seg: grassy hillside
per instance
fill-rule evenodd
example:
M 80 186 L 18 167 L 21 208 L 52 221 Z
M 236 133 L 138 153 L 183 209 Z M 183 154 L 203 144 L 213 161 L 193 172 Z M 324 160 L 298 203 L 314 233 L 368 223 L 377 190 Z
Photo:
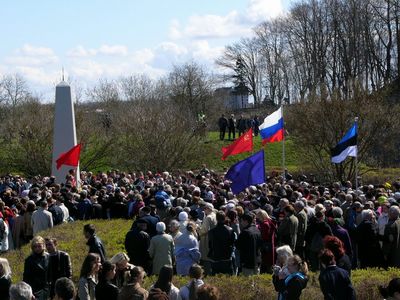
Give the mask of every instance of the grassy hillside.
M 222 294 L 222 299 L 232 300 L 233 299 L 276 299 L 277 295 L 273 287 L 272 282 L 271 275 L 267 275 L 254 276 L 250 277 L 212 276 L 205 278 L 205 282 L 217 286 L 220 290 Z M 72 259 L 73 271 L 73 280 L 77 282 L 81 266 L 83 259 L 87 253 L 87 249 L 82 232 L 83 225 L 89 222 L 77 222 L 62 225 L 41 234 L 45 237 L 48 236 L 56 237 L 59 241 L 59 249 L 67 251 L 70 255 Z M 357 299 L 381 299 L 378 293 L 378 286 L 387 284 L 392 277 L 400 277 L 400 270 L 396 269 L 384 270 L 368 269 L 366 270 L 357 270 L 352 273 L 352 280 L 357 292 Z M 108 221 L 100 220 L 92 221 L 96 226 L 99 237 L 103 240 L 107 253 L 108 258 L 120 251 L 124 251 L 124 238 L 131 225 L 132 221 L 128 220 L 112 220 Z M 21 251 L 12 251 L 4 255 L 9 261 L 12 269 L 14 282 L 22 280 L 23 264 L 24 260 L 30 252 L 29 245 L 26 245 Z M 322 295 L 319 289 L 318 278 L 318 274 L 310 274 L 310 279 L 307 287 L 303 292 L 301 299 L 322 299 Z M 187 283 L 188 279 L 183 277 L 174 277 L 174 283 L 179 287 Z M 155 277 L 148 277 L 145 283 L 145 287 L 149 287 L 155 281 Z

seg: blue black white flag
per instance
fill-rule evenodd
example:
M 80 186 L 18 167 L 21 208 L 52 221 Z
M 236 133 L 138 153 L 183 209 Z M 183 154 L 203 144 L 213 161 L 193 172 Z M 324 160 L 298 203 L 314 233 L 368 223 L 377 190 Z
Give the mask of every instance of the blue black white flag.
M 348 156 L 355 157 L 357 157 L 357 122 L 354 123 L 354 124 L 341 140 L 337 145 L 336 147 L 331 150 L 331 161 L 334 163 L 340 163 L 345 160 Z

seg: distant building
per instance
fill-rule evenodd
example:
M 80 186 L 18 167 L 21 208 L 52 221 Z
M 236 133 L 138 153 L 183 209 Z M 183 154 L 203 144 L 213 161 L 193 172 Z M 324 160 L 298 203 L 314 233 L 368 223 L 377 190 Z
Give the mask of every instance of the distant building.
M 225 108 L 228 110 L 236 110 L 245 108 L 249 108 L 253 107 L 253 103 L 249 103 L 249 94 L 248 92 L 238 91 L 236 88 L 232 87 L 222 87 L 224 88 L 219 88 L 215 90 L 215 94 L 216 96 L 221 98 Z

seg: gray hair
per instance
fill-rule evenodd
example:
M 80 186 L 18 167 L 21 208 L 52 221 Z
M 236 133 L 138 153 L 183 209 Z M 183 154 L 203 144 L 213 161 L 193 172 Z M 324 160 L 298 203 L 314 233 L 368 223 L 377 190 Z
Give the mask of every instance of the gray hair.
M 336 218 L 341 218 L 343 215 L 343 210 L 339 207 L 334 207 L 332 210 L 333 216 Z
M 366 209 L 362 211 L 361 214 L 362 220 L 371 220 L 373 215 L 374 215 L 374 212 L 370 209 Z
M 128 261 L 128 263 L 130 259 L 128 255 L 123 252 L 120 252 L 116 254 L 110 259 L 110 261 L 112 264 L 116 264 L 120 263 L 124 261 Z
M 277 256 L 285 257 L 285 260 L 293 256 L 293 252 L 289 245 L 284 245 L 282 246 L 277 248 L 276 250 Z
M 9 293 L 10 299 L 11 300 L 31 300 L 33 296 L 32 288 L 26 283 L 22 281 L 15 284 L 11 285 Z
M 294 204 L 295 207 L 300 209 L 304 209 L 305 206 L 303 201 L 298 200 L 298 202 L 297 200 Z
M 398 217 L 400 214 L 400 208 L 397 206 L 391 206 L 389 209 L 389 214 L 394 217 Z

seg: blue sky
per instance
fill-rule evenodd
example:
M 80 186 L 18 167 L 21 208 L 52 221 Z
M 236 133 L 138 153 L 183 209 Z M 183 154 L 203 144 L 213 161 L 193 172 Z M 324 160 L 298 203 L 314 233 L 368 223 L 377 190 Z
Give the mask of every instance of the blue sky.
M 262 21 L 280 14 L 288 7 L 289 0 L 141 0 L 116 0 L 112 1 L 98 0 L 65 1 L 43 0 L 15 0 L 2 3 L 0 14 L 0 26 L 2 34 L 2 45 L 0 49 L 0 75 L 19 73 L 25 77 L 32 88 L 42 91 L 53 88 L 60 79 L 61 69 L 64 65 L 66 75 L 83 86 L 88 86 L 94 83 L 100 78 L 117 78 L 122 75 L 145 73 L 151 77 L 156 78 L 166 73 L 174 63 L 178 64 L 192 59 L 214 70 L 214 60 L 222 53 L 224 46 L 251 34 L 251 28 Z

